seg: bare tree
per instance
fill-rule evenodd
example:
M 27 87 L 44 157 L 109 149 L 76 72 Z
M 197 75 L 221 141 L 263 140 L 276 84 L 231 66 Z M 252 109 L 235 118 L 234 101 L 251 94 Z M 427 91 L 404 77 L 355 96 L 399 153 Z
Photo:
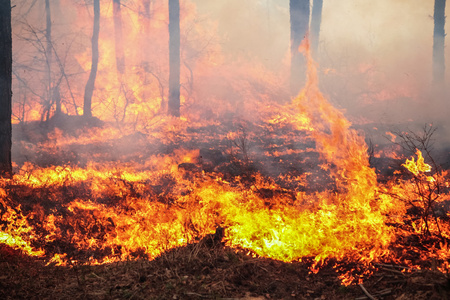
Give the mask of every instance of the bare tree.
M 47 110 L 50 111 L 52 92 L 52 68 L 51 70 L 52 62 L 52 32 L 51 34 L 52 28 L 52 22 L 51 15 L 50 0 L 45 0 L 46 23 L 46 29 L 45 33 L 46 43 L 46 47 L 45 52 L 46 60 L 47 90 Z
M 115 38 L 115 43 L 116 63 L 116 67 L 119 74 L 124 74 L 125 70 L 125 58 L 123 46 L 123 30 L 122 21 L 121 4 L 121 0 L 113 0 L 113 16 L 114 20 Z
M 75 112 L 78 116 L 77 106 L 74 95 L 71 88 L 69 77 L 79 74 L 77 73 L 72 74 L 66 72 L 66 65 L 73 41 L 65 42 L 66 48 L 62 56 L 59 55 L 54 43 L 47 35 L 48 30 L 40 30 L 25 22 L 20 24 L 22 27 L 22 35 L 18 35 L 16 41 L 26 43 L 29 54 L 24 57 L 32 57 L 32 61 L 20 61 L 20 59 L 15 60 L 13 71 L 13 80 L 16 79 L 21 85 L 20 93 L 31 93 L 30 97 L 22 97 L 21 109 L 30 109 L 38 103 L 24 103 L 25 100 L 34 98 L 39 99 L 39 103 L 42 107 L 41 121 L 49 120 L 52 110 L 55 105 L 55 116 L 62 114 L 62 99 L 60 90 L 64 80 L 68 92 L 72 99 Z M 25 121 L 26 112 L 22 111 L 19 115 L 15 114 L 14 117 L 18 118 L 21 122 Z M 43 82 L 45 87 L 42 90 Z M 16 104 L 18 98 L 16 97 Z
M 124 122 L 127 114 L 127 109 L 130 103 L 137 101 L 133 90 L 129 88 L 125 80 L 127 71 L 126 69 L 124 49 L 123 27 L 122 23 L 121 0 L 113 0 L 113 12 L 115 35 L 115 43 L 116 65 L 120 87 L 120 89 L 124 97 L 125 102 L 123 107 L 121 119 L 118 114 L 119 109 L 117 109 L 115 114 L 115 118 L 117 122 Z
M 168 113 L 173 116 L 178 117 L 180 116 L 180 9 L 179 0 L 169 0 L 169 57 L 170 63 L 169 86 Z
M 54 84 L 52 76 L 53 52 L 54 50 L 52 39 L 52 22 L 50 0 L 45 0 L 46 22 L 45 38 L 46 40 L 45 56 L 46 60 L 47 86 L 47 93 L 46 106 L 44 109 L 44 113 L 42 117 L 46 116 L 47 121 L 50 117 L 51 107 L 55 104 L 55 115 L 57 116 L 61 114 L 61 97 L 60 93 L 59 84 L 55 85 Z
M 434 25 L 433 48 L 433 81 L 438 84 L 443 83 L 445 78 L 445 33 L 445 12 L 446 0 L 435 0 L 434 7 Z
M 100 25 L 100 0 L 94 0 L 94 20 L 92 40 L 92 61 L 90 74 L 89 78 L 85 87 L 84 101 L 83 112 L 83 116 L 88 117 L 92 117 L 92 97 L 95 85 L 95 81 L 96 79 L 98 66 L 99 56 L 99 50 L 98 46 Z
M 12 129 L 11 120 L 12 108 L 11 104 L 12 100 L 12 45 L 11 22 L 11 0 L 2 0 L 0 3 L 0 82 L 0 163 L 0 176 L 8 176 L 12 174 L 11 156 L 12 136 Z
M 308 33 L 310 13 L 310 0 L 290 0 L 290 11 L 291 55 L 291 94 L 296 95 L 305 81 L 305 59 L 298 49 L 301 43 Z
M 152 15 L 152 11 L 154 4 L 154 0 L 143 0 L 143 2 L 145 13 L 146 18 L 151 19 Z
M 313 3 L 312 11 L 311 16 L 311 32 L 310 36 L 311 42 L 311 49 L 314 55 L 316 55 L 316 61 L 317 59 L 318 48 L 319 42 L 320 30 L 321 26 L 322 12 L 323 4 L 323 0 L 314 0 Z
M 142 25 L 143 23 L 144 32 L 147 34 L 149 31 L 150 26 L 150 22 L 152 15 L 152 8 L 154 4 L 154 0 L 142 0 L 141 3 L 139 7 L 139 14 Z

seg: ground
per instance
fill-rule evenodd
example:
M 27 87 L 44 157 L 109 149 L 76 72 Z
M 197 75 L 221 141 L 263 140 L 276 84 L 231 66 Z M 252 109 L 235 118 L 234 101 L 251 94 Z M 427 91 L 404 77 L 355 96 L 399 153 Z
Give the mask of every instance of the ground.
M 1 246 L 0 257 L 0 299 L 223 299 L 369 299 L 358 284 L 343 286 L 331 262 L 315 274 L 308 269 L 308 263 L 302 262 L 287 263 L 248 255 L 244 252 L 221 246 L 211 246 L 201 241 L 200 242 L 168 251 L 153 261 L 144 260 L 130 261 L 100 265 L 76 265 L 65 267 L 46 265 L 44 261 L 25 256 L 5 246 Z M 367 277 L 362 285 L 373 297 L 381 292 L 384 296 L 376 299 L 394 299 L 398 300 L 415 299 L 450 299 L 450 283 L 447 276 L 439 272 L 417 270 L 406 273 L 398 272 L 395 266 L 385 267 L 378 266 L 372 275 Z
M 77 263 L 70 266 L 47 265 L 48 259 L 31 258 L 0 243 L 0 299 L 230 299 L 369 299 L 369 295 L 378 299 L 404 300 L 409 299 L 450 299 L 450 284 L 448 276 L 436 270 L 436 260 L 420 254 L 439 243 L 432 239 L 426 249 L 415 235 L 402 239 L 396 240 L 398 256 L 424 267 L 423 270 L 409 270 L 395 264 L 360 266 L 355 263 L 329 261 L 314 274 L 311 270 L 312 258 L 303 258 L 301 262 L 286 263 L 252 255 L 247 251 L 229 248 L 218 242 L 209 242 L 206 238 L 165 252 L 153 260 L 140 259 L 99 265 Z M 76 139 L 67 145 L 63 143 L 51 147 L 51 138 L 48 129 L 29 125 L 23 128 L 16 127 L 15 142 L 16 163 L 20 166 L 30 161 L 37 167 L 61 166 L 84 166 L 90 157 L 98 157 L 102 161 L 141 161 L 146 157 L 172 148 L 168 146 L 152 147 L 151 139 L 139 133 L 101 142 L 91 142 L 85 145 Z M 64 218 L 77 220 L 77 216 L 67 210 L 63 204 L 79 199 L 92 199 L 92 194 L 85 184 L 67 184 L 60 186 L 45 185 L 37 188 L 18 185 L 8 187 L 9 200 L 21 203 L 21 210 L 27 214 L 37 208 L 49 215 L 57 208 Z M 301 174 L 301 168 L 292 168 L 293 160 L 303 166 L 317 161 L 318 154 L 306 150 L 314 145 L 289 143 L 277 148 L 268 142 L 267 149 L 288 154 L 260 159 L 254 164 L 272 172 L 266 176 L 277 175 L 287 170 Z M 251 172 L 249 165 L 245 168 L 231 159 L 227 164 L 223 149 L 225 143 L 219 138 L 214 147 L 210 147 L 211 141 L 197 141 L 195 145 L 203 159 L 202 166 L 205 172 L 221 171 L 229 177 L 242 176 Z M 46 249 L 50 254 L 74 252 L 63 235 L 58 241 L 48 245 L 36 245 Z M 132 188 L 117 194 L 101 196 L 97 201 L 113 206 L 139 190 Z M 147 191 L 160 196 L 156 201 L 171 202 L 164 192 L 164 186 L 169 190 L 171 181 L 162 181 L 160 185 L 146 183 Z M 348 286 L 342 285 L 342 274 L 354 270 L 356 274 L 366 272 L 361 278 L 362 286 L 357 282 Z M 199 164 L 185 163 L 178 166 L 192 172 L 198 172 Z M 108 228 L 95 228 L 90 234 L 101 239 Z M 259 189 L 269 199 L 282 190 Z M 72 134 L 70 126 L 60 130 L 66 138 Z M 32 221 L 37 229 L 42 222 L 36 215 Z M 252 145 L 265 145 L 265 139 L 255 139 Z M 387 165 L 387 159 L 374 160 L 376 164 Z M 320 170 L 309 177 L 324 178 Z M 323 188 L 324 180 L 317 180 L 318 189 Z M 62 231 L 69 235 L 74 225 Z M 85 250 L 82 257 L 88 259 L 90 252 Z M 192 147 L 190 139 L 181 146 Z M 287 150 L 300 150 L 297 156 Z M 88 220 L 97 221 L 98 217 L 89 216 Z M 41 147 L 40 143 L 49 139 L 49 143 Z M 241 146 L 241 153 L 244 157 L 245 147 Z M 35 234 L 47 235 L 39 230 Z M 265 131 L 257 136 L 267 136 Z

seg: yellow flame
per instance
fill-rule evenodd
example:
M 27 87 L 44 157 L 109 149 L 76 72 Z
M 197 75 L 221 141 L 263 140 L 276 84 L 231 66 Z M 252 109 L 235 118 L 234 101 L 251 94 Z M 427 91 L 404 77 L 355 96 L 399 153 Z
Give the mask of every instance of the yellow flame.
M 420 173 L 430 172 L 431 170 L 431 166 L 425 163 L 423 158 L 422 153 L 418 148 L 416 152 L 417 157 L 417 161 L 415 161 L 414 157 L 409 160 L 408 158 L 405 163 L 401 165 L 405 167 L 406 168 L 412 173 L 417 176 Z M 431 179 L 427 179 L 430 181 L 433 181 L 432 177 L 427 177 Z

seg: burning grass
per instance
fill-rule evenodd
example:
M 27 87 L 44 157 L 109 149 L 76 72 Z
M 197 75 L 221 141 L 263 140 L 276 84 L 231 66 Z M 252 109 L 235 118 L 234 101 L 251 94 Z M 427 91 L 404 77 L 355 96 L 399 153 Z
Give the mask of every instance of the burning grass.
M 1 241 L 10 256 L 20 255 L 9 248 L 17 249 L 43 261 L 29 260 L 34 268 L 75 275 L 76 282 L 53 282 L 52 285 L 80 292 L 87 297 L 107 297 L 122 293 L 120 297 L 134 297 L 150 291 L 158 294 L 155 298 L 236 297 L 255 294 L 278 298 L 328 296 L 327 291 L 316 292 L 316 287 L 299 278 L 332 271 L 331 282 L 322 275 L 322 287 L 371 282 L 379 268 L 390 264 L 388 271 L 402 278 L 389 292 L 408 283 L 406 271 L 429 269 L 439 281 L 448 270 L 450 255 L 448 248 L 450 233 L 448 209 L 449 194 L 447 173 L 430 168 L 419 152 L 402 166 L 404 173 L 379 183 L 376 170 L 370 166 L 368 150 L 363 138 L 344 117 L 343 113 L 332 106 L 318 89 L 314 65 L 306 50 L 309 63 L 308 83 L 302 93 L 286 106 L 262 105 L 261 112 L 252 121 L 225 117 L 219 122 L 198 123 L 197 119 L 155 119 L 152 127 L 139 131 L 100 124 L 97 128 L 88 127 L 52 130 L 46 133 L 22 128 L 16 175 L 0 181 Z M 124 284 L 111 283 L 124 269 Z M 37 152 L 40 159 L 34 162 L 26 157 Z M 109 295 L 97 286 L 109 283 Z M 276 283 L 256 282 L 265 276 Z M 24 282 L 31 289 L 42 283 Z M 10 280 L 21 282 L 23 278 L 8 275 Z M 45 297 L 54 297 L 44 287 Z M 446 282 L 440 281 L 436 286 L 445 286 Z M 332 299 L 339 299 L 333 290 Z

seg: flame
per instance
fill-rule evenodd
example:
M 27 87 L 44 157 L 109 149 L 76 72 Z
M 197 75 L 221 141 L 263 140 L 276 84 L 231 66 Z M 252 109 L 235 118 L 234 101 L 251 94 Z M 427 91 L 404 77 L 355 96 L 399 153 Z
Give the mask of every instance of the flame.
M 420 173 L 429 172 L 431 171 L 431 167 L 430 165 L 425 163 L 421 151 L 417 149 L 416 153 L 417 157 L 417 161 L 415 162 L 414 158 L 409 159 L 411 160 L 406 160 L 405 164 L 401 164 L 406 168 L 412 173 L 417 176 Z M 429 178 L 431 177 L 426 177 Z
M 46 253 L 40 249 L 36 249 L 30 244 L 37 236 L 33 234 L 33 230 L 30 226 L 26 217 L 22 215 L 20 207 L 19 205 L 16 209 L 11 208 L 5 200 L 6 192 L 0 188 L 0 203 L 2 210 L 1 222 L 4 224 L 0 228 L 0 243 L 5 244 L 15 249 L 20 250 L 31 256 L 42 256 Z
M 67 203 L 58 198 L 67 215 L 53 214 L 43 217 L 42 227 L 49 233 L 44 237 L 47 242 L 55 241 L 64 237 L 80 251 L 98 250 L 104 255 L 98 262 L 121 260 L 138 255 L 153 258 L 170 248 L 181 246 L 214 231 L 217 225 L 226 228 L 225 238 L 229 246 L 247 249 L 258 255 L 269 257 L 288 262 L 314 256 L 315 265 L 321 265 L 327 258 L 352 259 L 368 263 L 385 254 L 388 246 L 393 239 L 393 231 L 385 224 L 383 214 L 389 206 L 388 199 L 375 201 L 378 191 L 375 173 L 368 165 L 366 147 L 362 138 L 353 130 L 341 112 L 331 106 L 317 88 L 317 73 L 309 53 L 306 48 L 309 74 L 305 89 L 287 107 L 279 107 L 274 117 L 268 118 L 267 124 L 278 126 L 282 122 L 292 122 L 295 129 L 309 132 L 324 163 L 323 169 L 328 170 L 339 193 L 324 191 L 310 194 L 298 193 L 294 200 L 282 195 L 274 197 L 267 203 L 260 190 L 283 190 L 280 186 L 258 175 L 253 186 L 249 189 L 244 182 L 229 183 L 213 174 L 200 173 L 193 178 L 179 167 L 182 163 L 197 163 L 198 151 L 175 150 L 172 155 L 153 155 L 140 166 L 113 165 L 89 163 L 86 168 L 57 166 L 44 169 L 25 164 L 20 173 L 15 176 L 16 183 L 36 188 L 48 187 L 52 189 L 81 187 L 85 192 L 88 200 L 77 198 Z M 61 137 L 61 132 L 55 131 L 53 136 L 57 141 L 56 149 L 74 142 Z M 65 259 L 73 260 L 68 253 L 55 253 L 51 261 L 62 265 Z M 185 121 L 167 123 L 170 132 L 181 132 Z M 168 191 L 157 192 L 147 186 L 157 186 L 166 183 Z M 106 197 L 119 201 L 120 205 L 109 205 L 100 201 Z M 239 139 L 238 132 L 226 133 L 228 140 Z M 100 131 L 98 137 L 104 140 L 103 133 L 111 135 L 117 133 Z M 285 112 L 296 107 L 297 111 L 288 116 Z M 62 231 L 63 224 L 73 229 L 69 232 Z M 84 144 L 83 136 L 76 141 Z M 89 262 L 94 263 L 98 258 L 91 258 Z M 278 117 L 281 113 L 286 115 L 282 118 Z
M 445 239 L 450 239 L 450 225 L 440 219 L 432 222 L 423 217 L 414 218 L 407 213 L 410 208 L 426 209 L 432 206 L 418 198 L 417 185 L 437 204 L 449 200 L 449 195 L 436 189 L 446 182 L 446 172 L 432 174 L 420 151 L 402 165 L 416 177 L 379 183 L 376 170 L 370 166 L 367 146 L 361 133 L 355 130 L 342 111 L 333 106 L 319 88 L 317 65 L 311 56 L 307 39 L 300 47 L 307 60 L 307 81 L 303 90 L 291 101 L 279 81 L 284 75 L 268 74 L 260 64 L 238 61 L 229 66 L 217 44 L 201 55 L 200 38 L 214 33 L 216 25 L 201 26 L 195 22 L 195 5 L 184 3 L 184 22 L 192 25 L 192 34 L 183 41 L 183 59 L 187 60 L 183 73 L 183 118 L 166 117 L 162 112 L 167 96 L 163 78 L 167 77 L 167 5 L 163 5 L 156 10 L 151 21 L 130 9 L 124 23 L 127 39 L 142 46 L 125 49 L 128 64 L 123 77 L 111 70 L 115 63 L 112 6 L 103 6 L 103 29 L 97 89 L 95 95 L 94 115 L 101 116 L 105 124 L 101 127 L 79 130 L 70 135 L 57 128 L 35 143 L 19 142 L 19 148 L 53 157 L 63 153 L 75 153 L 77 163 L 39 165 L 29 161 L 17 161 L 17 171 L 11 180 L 0 179 L 0 207 L 1 215 L 0 242 L 33 256 L 44 256 L 49 264 L 68 265 L 76 263 L 99 264 L 138 258 L 153 259 L 170 249 L 197 242 L 220 227 L 224 229 L 224 241 L 227 246 L 248 251 L 252 254 L 287 262 L 309 260 L 311 272 L 316 272 L 330 260 L 339 261 L 335 267 L 343 284 L 358 282 L 372 272 L 371 264 L 382 261 L 395 262 L 417 268 L 432 255 L 440 261 L 439 270 L 447 270 L 450 253 Z M 427 243 L 424 251 L 410 246 L 421 260 L 416 262 L 406 255 L 402 239 L 412 235 L 423 237 L 424 233 L 445 238 L 438 243 Z M 78 66 L 85 71 L 89 68 L 89 50 L 79 48 L 75 56 Z M 84 7 L 77 6 L 76 15 L 81 29 L 91 19 Z M 347 269 L 342 264 L 356 262 L 363 268 L 359 274 Z M 34 107 L 27 112 L 29 120 L 38 120 L 42 112 Z M 147 49 L 158 61 L 142 56 L 142 49 Z M 75 151 L 79 149 L 94 149 L 98 146 L 106 151 Z M 400 159 L 400 154 L 382 152 L 394 159 Z M 82 100 L 80 92 L 75 92 L 75 102 Z M 73 86 L 74 90 L 82 91 L 82 86 Z M 137 2 L 136 11 L 143 10 Z M 387 132 L 393 141 L 396 136 Z M 121 125 L 112 127 L 111 121 Z
M 289 128 L 294 131 L 288 138 L 314 142 L 313 146 L 302 149 L 277 148 L 273 145 L 263 153 L 271 157 L 319 154 L 321 175 L 312 170 L 301 175 L 280 174 L 274 179 L 256 172 L 250 184 L 244 175 L 231 178 L 216 170 L 206 170 L 208 157 L 201 158 L 201 150 L 174 149 L 171 154 L 156 154 L 140 158 L 140 163 L 125 162 L 90 161 L 84 166 L 52 166 L 44 168 L 26 162 L 9 182 L 2 183 L 10 189 L 22 186 L 33 191 L 46 191 L 51 197 L 45 200 L 58 209 L 47 210 L 37 204 L 28 214 L 21 214 L 20 205 L 4 202 L 1 242 L 22 250 L 30 255 L 47 256 L 48 263 L 60 265 L 79 263 L 99 264 L 141 257 L 152 259 L 173 248 L 195 242 L 220 227 L 225 228 L 224 240 L 229 247 L 249 250 L 252 254 L 289 262 L 311 259 L 311 271 L 315 272 L 331 258 L 344 262 L 355 262 L 368 268 L 358 275 L 337 266 L 343 285 L 357 282 L 370 273 L 370 264 L 386 259 L 412 265 L 396 254 L 391 246 L 401 237 L 411 234 L 411 229 L 404 228 L 404 216 L 408 208 L 407 202 L 398 199 L 413 199 L 415 183 L 411 181 L 390 182 L 382 186 L 377 182 L 375 170 L 369 166 L 367 150 L 363 137 L 353 130 L 341 111 L 333 107 L 319 89 L 316 69 L 306 43 L 302 49 L 308 60 L 308 79 L 305 87 L 291 103 L 275 106 L 262 106 L 261 118 L 254 120 L 259 129 L 275 137 L 280 128 Z M 93 144 L 127 138 L 134 130 L 124 128 L 120 130 L 106 127 L 90 129 L 76 138 L 64 135 L 61 130 L 54 130 L 48 141 L 35 146 L 53 153 L 79 145 Z M 160 118 L 141 138 L 149 144 L 161 139 L 169 143 L 186 143 L 193 138 L 202 141 L 209 139 L 194 132 L 189 128 L 201 128 L 206 123 L 194 122 L 189 118 L 183 119 Z M 408 159 L 404 165 L 415 175 L 432 171 L 419 150 L 416 159 Z M 213 133 L 218 140 L 240 141 L 244 133 L 242 129 Z M 443 261 L 450 257 L 446 243 L 429 249 Z M 450 237 L 448 225 L 429 223 L 427 229 Z M 410 220 L 414 234 L 423 234 L 426 224 L 419 220 Z M 325 181 L 326 188 L 304 191 L 314 180 Z M 258 140 L 259 134 L 250 131 L 245 137 L 251 142 Z M 427 175 L 428 182 L 434 183 L 442 179 Z M 5 190 L 1 190 L 2 200 L 8 196 Z M 212 122 L 207 126 L 219 126 L 221 123 Z M 298 131 L 306 136 L 299 138 Z

